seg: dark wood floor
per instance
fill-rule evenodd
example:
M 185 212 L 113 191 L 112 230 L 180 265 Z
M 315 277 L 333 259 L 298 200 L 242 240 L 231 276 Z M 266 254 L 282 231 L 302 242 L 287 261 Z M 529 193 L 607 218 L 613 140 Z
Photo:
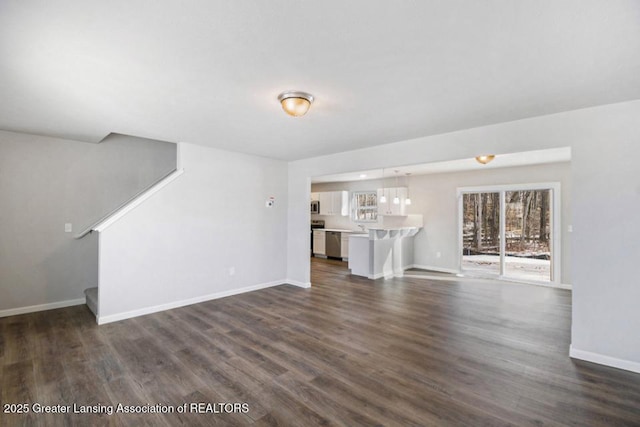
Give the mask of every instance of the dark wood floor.
M 97 327 L 85 306 L 0 319 L 0 378 L 2 403 L 137 405 L 161 403 L 177 406 L 185 402 L 247 402 L 250 408 L 247 414 L 95 415 L 0 415 L 0 425 L 281 425 L 290 426 L 333 425 L 463 425 L 467 426 L 542 425 L 613 426 L 640 425 L 640 375 L 569 359 L 571 297 L 568 291 L 540 287 L 484 282 L 431 281 L 424 279 L 369 280 L 350 276 L 342 262 L 313 259 L 312 289 L 281 286 Z

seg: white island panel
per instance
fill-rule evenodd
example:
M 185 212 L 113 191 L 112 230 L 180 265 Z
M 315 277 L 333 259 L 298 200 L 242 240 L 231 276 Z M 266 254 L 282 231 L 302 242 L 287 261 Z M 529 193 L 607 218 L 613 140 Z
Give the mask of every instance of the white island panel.
M 403 276 L 405 270 L 413 265 L 413 237 L 418 231 L 419 227 L 403 227 L 405 228 L 382 229 L 370 229 L 369 235 L 355 235 L 350 237 L 349 260 L 349 266 L 352 274 L 367 277 L 371 279 L 398 277 Z
M 362 234 L 353 234 L 349 236 L 349 244 L 348 267 L 351 271 L 351 274 L 361 276 L 368 277 L 371 275 L 370 244 L 369 236 Z

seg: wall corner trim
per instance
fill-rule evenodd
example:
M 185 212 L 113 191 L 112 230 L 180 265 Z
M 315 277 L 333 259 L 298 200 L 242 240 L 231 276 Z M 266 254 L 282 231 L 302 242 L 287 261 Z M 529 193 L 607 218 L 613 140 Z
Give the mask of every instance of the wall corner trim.
M 89 228 L 89 231 L 103 232 L 104 230 L 123 217 L 128 213 L 143 203 L 148 199 L 175 180 L 184 173 L 184 169 L 177 169 L 155 184 L 118 209 L 113 213 L 99 223 Z M 82 234 L 77 237 L 81 237 L 85 234 Z
M 283 284 L 287 284 L 303 288 L 309 288 L 311 287 L 311 283 L 309 282 L 303 282 L 291 279 L 287 279 L 283 281 Z
M 585 361 L 607 366 L 638 373 L 640 373 L 640 362 L 636 362 L 612 357 L 592 352 L 581 350 L 576 348 L 572 345 L 570 345 L 570 352 L 569 354 L 571 358 Z
M 0 318 L 5 317 L 17 315 L 37 312 L 67 307 L 85 304 L 87 300 L 83 297 L 78 299 L 68 300 L 50 303 L 15 308 L 0 310 Z

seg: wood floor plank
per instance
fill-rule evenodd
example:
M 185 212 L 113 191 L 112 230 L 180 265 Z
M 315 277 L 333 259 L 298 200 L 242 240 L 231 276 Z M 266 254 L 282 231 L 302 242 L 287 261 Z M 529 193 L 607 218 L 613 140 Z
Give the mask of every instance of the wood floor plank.
M 73 307 L 0 319 L 0 398 L 3 403 L 138 405 L 201 403 L 248 403 L 248 413 L 198 413 L 86 415 L 80 414 L 0 414 L 0 426 L 37 425 L 260 426 L 322 425 L 447 426 L 467 425 L 568 426 L 640 426 L 640 375 L 569 358 L 571 310 L 571 291 L 487 281 L 459 280 L 440 275 L 436 281 L 421 276 L 372 281 L 350 275 L 343 261 L 312 259 L 312 289 L 284 285 L 100 326 L 85 306 Z

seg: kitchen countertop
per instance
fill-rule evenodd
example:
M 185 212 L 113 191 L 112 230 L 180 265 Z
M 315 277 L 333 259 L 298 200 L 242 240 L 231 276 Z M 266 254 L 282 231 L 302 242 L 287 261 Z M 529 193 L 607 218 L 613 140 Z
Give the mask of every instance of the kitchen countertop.
M 412 227 L 408 226 L 410 227 L 372 227 L 368 228 L 368 230 L 392 231 L 403 230 L 407 230 L 419 228 L 423 228 L 421 227 Z
M 348 233 L 367 234 L 370 230 L 379 231 L 377 230 L 384 231 L 409 230 L 412 229 L 420 228 L 422 227 L 369 227 L 365 231 L 359 230 L 339 229 L 327 228 L 317 228 L 313 230 L 322 231 L 344 232 Z

